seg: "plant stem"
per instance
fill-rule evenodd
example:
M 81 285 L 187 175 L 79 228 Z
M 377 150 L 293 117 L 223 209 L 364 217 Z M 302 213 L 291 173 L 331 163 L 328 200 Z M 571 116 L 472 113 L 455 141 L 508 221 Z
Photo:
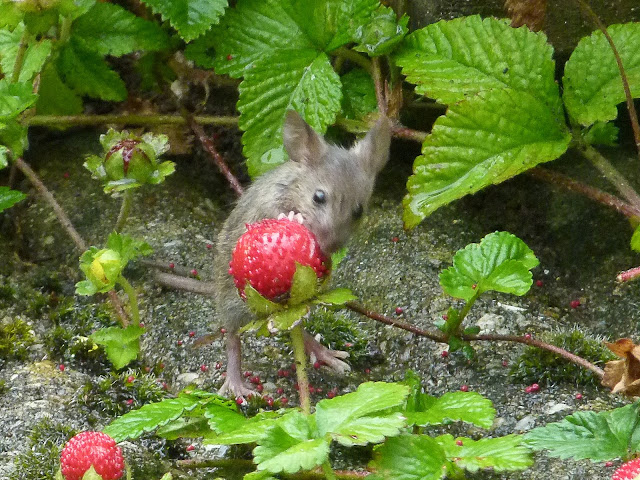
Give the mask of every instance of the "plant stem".
M 60 30 L 59 41 L 61 44 L 67 41 L 70 35 L 71 26 L 73 21 L 71 16 L 63 16 Z
M 586 184 L 577 181 L 565 175 L 547 168 L 537 167 L 527 171 L 527 174 L 535 178 L 548 182 L 552 184 L 583 195 L 604 205 L 613 208 L 622 214 L 630 218 L 636 217 L 640 217 L 640 209 L 635 207 L 613 195 Z
M 11 82 L 16 84 L 19 80 L 20 74 L 24 61 L 25 54 L 27 49 L 27 41 L 29 34 L 26 25 L 22 35 L 21 36 L 15 60 L 11 77 Z
M 622 60 L 612 38 L 609 34 L 605 25 L 595 13 L 588 3 L 583 0 L 577 0 L 579 4 L 587 13 L 592 19 L 596 25 L 602 32 L 610 46 L 616 61 L 625 95 L 626 102 L 639 157 L 640 157 L 640 126 L 638 118 L 625 69 L 622 63 Z
M 598 367 L 587 360 L 559 347 L 537 340 L 523 336 L 491 334 L 489 335 L 461 335 L 461 339 L 465 341 L 504 341 L 520 343 L 537 347 L 538 348 L 549 351 L 569 361 L 592 371 L 601 378 L 604 374 L 603 370 Z M 396 327 L 441 343 L 447 343 L 447 339 L 445 335 L 437 332 L 430 332 L 372 311 L 368 310 L 362 306 L 354 302 L 348 302 L 344 305 L 350 309 L 382 323 Z
M 322 464 L 322 469 L 326 479 L 333 480 L 337 480 L 337 477 L 332 468 L 328 460 Z
M 581 153 L 591 162 L 620 193 L 633 207 L 640 209 L 640 197 L 636 191 L 632 188 L 625 177 L 601 154 L 593 147 L 582 142 L 576 142 L 576 146 Z
M 302 324 L 298 324 L 290 330 L 290 334 L 292 342 L 296 367 L 296 373 L 298 382 L 300 403 L 303 412 L 308 415 L 310 414 L 310 405 L 309 384 L 306 369 L 306 356 L 304 344 Z
M 27 126 L 42 126 L 59 127 L 63 125 L 74 126 L 111 124 L 144 125 L 157 125 L 170 124 L 179 125 L 186 124 L 187 120 L 181 115 L 122 115 L 118 114 L 102 115 L 36 115 L 29 117 L 23 119 L 22 123 Z M 202 125 L 213 125 L 230 126 L 237 125 L 238 121 L 238 117 L 232 116 L 210 116 L 202 115 L 193 117 L 195 121 Z
M 133 194 L 133 189 L 129 189 L 124 191 L 121 207 L 114 230 L 118 233 L 121 232 L 128 217 L 132 206 Z
M 140 322 L 140 318 L 136 293 L 134 289 L 124 276 L 120 275 L 117 281 L 122 287 L 125 292 L 129 298 L 129 302 L 131 313 L 132 320 L 135 325 L 138 325 Z M 129 325 L 123 324 L 123 328 Z
M 617 275 L 616 278 L 617 281 L 622 283 L 627 282 L 634 280 L 639 277 L 640 277 L 640 267 L 635 267 L 628 270 L 622 272 Z
M 378 110 L 381 114 L 386 116 L 387 112 L 387 103 L 385 97 L 385 93 L 384 82 L 382 76 L 379 57 L 373 57 L 371 61 L 372 68 L 371 73 L 374 83 L 375 90 Z
M 361 67 L 371 74 L 372 71 L 372 66 L 371 61 L 364 56 L 350 49 L 340 47 L 335 53 L 354 63 Z

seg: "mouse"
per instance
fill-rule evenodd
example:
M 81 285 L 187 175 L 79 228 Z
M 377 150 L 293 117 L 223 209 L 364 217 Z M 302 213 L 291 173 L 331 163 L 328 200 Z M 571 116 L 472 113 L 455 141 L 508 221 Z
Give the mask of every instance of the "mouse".
M 391 136 L 391 121 L 382 115 L 365 136 L 349 148 L 332 144 L 316 131 L 293 109 L 285 113 L 283 129 L 283 146 L 290 159 L 256 179 L 244 192 L 222 226 L 217 239 L 214 266 L 213 292 L 217 311 L 226 329 L 227 372 L 225 381 L 219 391 L 220 395 L 247 396 L 255 393 L 242 377 L 240 328 L 252 321 L 254 317 L 239 294 L 229 270 L 232 252 L 240 236 L 246 232 L 246 225 L 266 219 L 287 216 L 300 222 L 314 234 L 323 252 L 327 257 L 344 246 L 366 209 L 372 194 L 376 177 L 388 161 Z M 351 369 L 344 359 L 348 357 L 348 352 L 330 350 L 319 343 L 317 339 L 305 331 L 304 337 L 305 349 L 314 362 L 318 361 L 337 372 L 344 373 Z

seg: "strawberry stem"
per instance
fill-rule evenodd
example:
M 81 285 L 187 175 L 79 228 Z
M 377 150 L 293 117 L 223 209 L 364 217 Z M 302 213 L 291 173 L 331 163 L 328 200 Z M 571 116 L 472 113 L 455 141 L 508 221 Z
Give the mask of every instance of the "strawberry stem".
M 309 383 L 306 370 L 306 355 L 304 346 L 303 331 L 302 327 L 299 323 L 290 330 L 290 334 L 292 342 L 296 367 L 296 372 L 299 390 L 299 395 L 300 405 L 304 413 L 308 415 L 310 414 L 310 406 Z

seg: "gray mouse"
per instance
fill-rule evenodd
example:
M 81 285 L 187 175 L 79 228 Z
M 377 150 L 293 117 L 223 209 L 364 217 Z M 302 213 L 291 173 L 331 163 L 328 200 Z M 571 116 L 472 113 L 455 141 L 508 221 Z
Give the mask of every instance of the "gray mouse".
M 382 116 L 365 137 L 349 149 L 330 144 L 307 124 L 297 112 L 290 110 L 286 115 L 283 132 L 283 141 L 289 160 L 260 177 L 246 190 L 223 225 L 218 237 L 214 267 L 214 291 L 217 309 L 227 330 L 226 341 L 228 360 L 226 379 L 219 394 L 230 393 L 236 397 L 253 393 L 243 379 L 241 372 L 241 343 L 238 330 L 252 320 L 252 315 L 239 295 L 232 277 L 228 272 L 232 251 L 239 238 L 246 230 L 246 225 L 268 218 L 276 218 L 284 214 L 301 222 L 315 235 L 323 252 L 328 256 L 343 246 L 363 213 L 371 196 L 376 176 L 388 160 L 391 131 L 390 120 Z M 307 354 L 340 373 L 351 369 L 343 360 L 349 353 L 330 350 L 321 345 L 314 337 L 305 332 L 305 346 Z

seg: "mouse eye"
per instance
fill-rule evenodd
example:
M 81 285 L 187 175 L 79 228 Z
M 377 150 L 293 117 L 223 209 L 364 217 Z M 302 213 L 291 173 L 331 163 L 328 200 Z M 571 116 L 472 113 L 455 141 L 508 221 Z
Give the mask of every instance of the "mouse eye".
M 358 220 L 362 217 L 364 209 L 363 208 L 362 204 L 358 204 L 354 210 L 352 214 L 354 220 Z
M 314 192 L 313 199 L 314 203 L 318 205 L 322 205 L 326 203 L 327 197 L 327 195 L 325 191 L 321 189 L 319 189 Z

